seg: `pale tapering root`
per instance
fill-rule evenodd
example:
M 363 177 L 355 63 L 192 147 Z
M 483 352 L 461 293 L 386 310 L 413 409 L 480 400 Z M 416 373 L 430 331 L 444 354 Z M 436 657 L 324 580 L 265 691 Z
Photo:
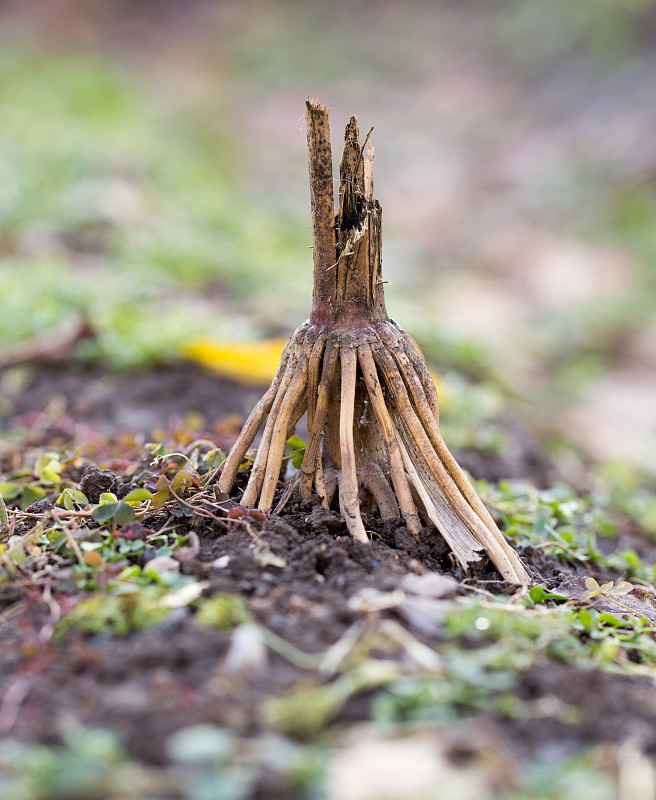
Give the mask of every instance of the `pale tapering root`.
M 404 352 L 412 365 L 418 377 L 435 421 L 439 426 L 439 402 L 437 390 L 432 377 L 422 357 L 418 356 L 416 352 L 411 345 L 412 339 L 406 335 L 402 340 Z
M 361 471 L 359 478 L 361 483 L 372 495 L 379 509 L 382 521 L 400 517 L 398 504 L 393 491 L 380 465 L 374 462 L 366 471 Z
M 467 529 L 488 553 L 493 562 L 506 579 L 518 583 L 528 583 L 526 571 L 513 550 L 509 553 L 496 536 L 492 536 L 487 526 L 465 498 L 451 477 L 444 464 L 435 451 L 424 427 L 414 410 L 404 382 L 394 359 L 382 343 L 372 344 L 375 362 L 383 374 L 386 384 L 391 391 L 396 411 L 414 445 L 416 451 L 425 463 L 429 473 L 444 493 L 451 507 L 455 510 Z
M 313 345 L 308 365 L 307 418 L 307 423 L 308 431 L 312 429 L 313 425 L 321 362 L 323 357 L 325 348 L 326 334 L 322 332 L 317 335 Z
M 472 486 L 464 472 L 449 450 L 439 430 L 439 419 L 437 393 L 433 382 L 417 347 L 412 338 L 399 329 L 402 334 L 403 350 L 398 349 L 398 343 L 391 351 L 396 360 L 410 390 L 420 419 L 425 426 L 434 447 L 454 482 L 465 498 L 512 561 L 517 560 L 515 552 L 502 535 L 489 512 Z M 522 566 L 524 579 L 528 580 L 528 576 Z
M 331 468 L 327 468 L 323 474 L 324 480 L 326 503 L 325 508 L 330 508 L 335 494 L 338 488 L 338 470 Z
M 302 473 L 300 488 L 300 495 L 302 499 L 307 499 L 311 494 L 316 466 L 320 458 L 320 445 L 327 413 L 330 394 L 333 384 L 339 350 L 334 340 L 329 340 L 326 344 L 323 359 L 322 375 L 318 386 L 312 426 L 309 430 L 305 453 L 301 469 Z
M 368 542 L 368 538 L 361 518 L 358 494 L 358 483 L 354 444 L 353 428 L 357 369 L 357 358 L 354 348 L 340 348 L 341 376 L 340 430 L 340 450 L 342 462 L 338 480 L 339 488 L 340 510 L 350 533 L 357 541 Z
M 439 425 L 439 399 L 435 384 L 425 361 L 423 353 L 412 337 L 397 323 L 391 320 L 392 325 L 396 332 L 396 336 L 390 336 L 387 325 L 381 324 L 376 326 L 377 331 L 384 344 L 389 347 L 392 342 L 399 343 L 415 370 L 423 388 L 425 395 L 437 424 Z
M 389 319 L 389 322 L 395 330 L 397 335 L 410 347 L 418 359 L 425 363 L 425 357 L 419 346 L 411 336 L 394 320 Z M 380 325 L 376 325 L 379 335 L 382 333 Z M 384 337 L 381 335 L 381 339 L 386 343 Z M 383 327 L 387 327 L 387 323 L 383 323 Z
M 324 508 L 329 509 L 330 505 L 324 474 L 322 461 L 320 457 L 316 462 L 314 476 L 314 483 L 317 494 L 321 500 L 321 504 Z M 304 473 L 301 473 L 301 482 L 305 476 Z M 310 480 L 312 480 L 312 475 L 310 475 Z
M 424 425 L 429 424 L 431 430 L 438 430 L 438 424 L 435 419 L 423 386 L 410 360 L 401 343 L 397 341 L 385 347 L 395 361 L 400 375 L 404 381 L 413 405 Z
M 372 348 L 375 363 L 382 375 L 386 385 L 391 394 L 393 403 L 397 413 L 402 419 L 418 450 L 424 457 L 438 481 L 446 471 L 432 447 L 429 437 L 414 410 L 404 382 L 393 358 L 385 346 L 381 343 L 373 343 Z M 453 492 L 455 502 L 464 502 L 464 498 L 454 496 L 457 494 Z
M 504 552 L 519 576 L 528 581 L 528 575 L 513 549 L 504 538 L 491 516 L 462 469 L 446 446 L 419 378 L 405 350 L 397 343 L 388 349 L 394 358 L 409 390 L 412 402 L 420 422 L 424 427 L 437 454 L 456 487 L 473 510 L 483 523 L 493 538 Z
M 409 530 L 414 536 L 418 535 L 422 527 L 407 479 L 393 423 L 386 405 L 370 346 L 366 345 L 358 347 L 358 357 L 370 401 L 377 417 L 387 451 L 390 468 L 390 474 L 402 516 Z
M 530 583 L 530 577 L 524 566 L 519 559 L 515 550 L 506 540 L 496 524 L 490 513 L 472 486 L 463 470 L 448 449 L 444 443 L 444 462 L 450 474 L 454 476 L 454 481 L 483 522 L 487 530 L 493 537 L 506 555 L 514 570 L 520 583 L 526 584 Z
M 283 378 L 277 392 L 263 431 L 262 438 L 253 463 L 250 476 L 241 502 L 247 506 L 254 506 L 259 495 L 264 478 L 264 471 L 266 466 L 273 429 L 281 406 L 283 402 L 295 371 L 305 338 L 304 332 L 296 338 L 293 351 L 288 361 Z
M 308 356 L 307 352 L 302 352 L 293 377 L 275 419 L 271 439 L 267 460 L 265 474 L 258 507 L 261 511 L 269 511 L 272 507 L 275 491 L 281 470 L 291 417 L 297 404 L 307 387 L 307 372 Z
M 423 394 L 430 407 L 436 422 L 439 426 L 439 401 L 435 384 L 427 367 L 420 349 L 414 340 L 396 323 L 392 323 L 392 325 L 378 324 L 375 329 L 381 341 L 397 362 L 406 383 L 410 380 L 410 373 L 414 376 L 414 380 L 419 383 Z M 408 364 L 413 366 L 408 375 L 404 370 Z M 403 367 L 399 360 L 401 356 L 404 361 Z
M 288 439 L 295 434 L 296 427 L 301 419 L 306 413 L 308 408 L 307 401 L 307 392 L 303 392 L 297 401 L 291 414 L 286 438 Z
M 504 553 L 490 537 L 489 533 L 480 519 L 460 495 L 444 468 L 431 462 L 417 446 L 415 437 L 410 434 L 408 428 L 408 416 L 399 414 L 397 422 L 399 441 L 405 465 L 418 499 L 427 516 L 435 525 L 447 542 L 452 552 L 465 571 L 469 570 L 471 563 L 480 560 L 482 551 L 487 550 L 489 556 L 499 571 L 505 579 L 517 582 L 516 574 Z
M 245 506 L 254 505 L 259 498 L 259 509 L 269 511 L 272 506 L 284 455 L 285 442 L 305 409 L 313 419 L 299 481 L 301 497 L 308 496 L 315 486 L 324 507 L 329 508 L 335 488 L 339 487 L 340 509 L 352 536 L 361 541 L 369 541 L 360 515 L 358 471 L 355 455 L 353 429 L 358 360 L 369 397 L 380 427 L 388 461 L 386 466 L 394 491 L 380 465 L 375 461 L 360 468 L 360 484 L 371 493 L 384 519 L 397 517 L 399 509 L 409 530 L 417 537 L 421 529 L 412 489 L 418 492 L 428 512 L 433 501 L 423 486 L 436 485 L 443 494 L 444 500 L 475 538 L 476 546 L 486 550 L 504 577 L 515 582 L 528 583 L 526 571 L 444 443 L 425 388 L 426 378 L 416 367 L 416 353 L 403 338 L 384 331 L 387 346 L 380 341 L 355 348 L 333 338 L 313 337 L 303 325 L 288 344 L 273 383 L 250 417 L 224 468 L 222 486 L 231 485 L 242 458 L 255 436 L 268 410 L 268 417 L 261 442 L 242 501 Z M 333 390 L 338 357 L 341 362 L 342 381 L 339 426 L 341 470 L 332 469 L 324 477 L 321 452 L 329 400 Z M 386 381 L 400 429 L 387 407 L 378 371 Z M 410 456 L 403 443 L 403 435 L 412 440 L 414 456 Z M 442 530 L 457 555 L 458 541 Z M 418 471 L 411 461 L 415 456 L 426 464 Z M 459 557 L 465 567 L 469 561 Z
M 441 487 L 427 468 L 425 463 L 414 457 L 418 453 L 404 429 L 398 433 L 398 443 L 402 454 L 402 458 L 411 482 L 412 493 L 416 503 L 422 507 L 429 520 L 433 522 L 440 532 L 457 560 L 466 572 L 472 562 L 479 560 L 483 547 L 443 492 Z M 401 422 L 399 432 L 404 424 Z
M 383 376 L 386 384 L 392 395 L 393 402 L 397 413 L 402 420 L 418 451 L 422 454 L 431 472 L 439 483 L 443 485 L 449 496 L 456 506 L 461 507 L 464 512 L 473 510 L 457 490 L 452 481 L 445 482 L 448 473 L 434 449 L 424 426 L 418 417 L 413 407 L 404 382 L 392 356 L 382 343 L 372 344 L 372 350 L 375 362 Z
M 218 484 L 221 491 L 228 493 L 232 487 L 240 464 L 254 440 L 257 433 L 274 403 L 277 392 L 283 380 L 290 353 L 293 349 L 292 338 L 285 345 L 281 358 L 281 361 L 269 388 L 256 405 L 247 420 L 229 454 L 222 468 Z
M 272 513 L 275 515 L 280 515 L 294 491 L 294 490 L 298 488 L 299 478 L 299 474 L 296 477 L 290 480 L 282 495 Z

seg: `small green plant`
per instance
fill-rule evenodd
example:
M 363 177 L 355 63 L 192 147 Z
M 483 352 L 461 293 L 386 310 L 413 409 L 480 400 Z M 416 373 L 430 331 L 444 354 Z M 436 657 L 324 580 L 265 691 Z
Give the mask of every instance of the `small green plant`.
M 294 468 L 298 470 L 302 465 L 306 449 L 306 443 L 298 436 L 294 435 L 287 440 L 283 458 L 290 460 Z
M 496 487 L 479 481 L 478 488 L 485 500 L 493 509 L 505 533 L 519 543 L 530 544 L 551 553 L 571 564 L 623 572 L 628 578 L 635 578 L 652 583 L 656 582 L 656 565 L 646 562 L 632 548 L 620 548 L 605 555 L 599 545 L 598 538 L 611 539 L 617 538 L 616 510 L 613 514 L 613 501 L 609 495 L 598 492 L 578 496 L 570 486 L 558 485 L 547 490 L 538 490 L 529 484 L 502 480 Z M 640 524 L 640 517 L 631 517 Z
M 83 509 L 89 502 L 87 496 L 82 491 L 69 488 L 65 488 L 56 500 L 56 504 L 70 511 L 77 511 Z
M 0 493 L 0 534 L 4 534 L 8 533 L 10 529 L 9 524 L 9 520 L 8 516 L 7 509 L 3 496 Z
M 540 584 L 532 587 L 529 591 L 529 595 L 530 601 L 534 604 L 545 604 L 548 600 L 563 601 L 567 599 L 566 595 L 562 595 L 555 592 L 551 592 L 546 589 L 544 584 Z
M 164 621 L 171 611 L 160 603 L 161 592 L 141 586 L 137 592 L 105 595 L 98 594 L 81 601 L 64 617 L 57 629 L 57 635 L 61 637 L 72 628 L 88 633 L 122 637 L 139 630 L 157 625 Z
M 138 488 L 130 492 L 124 499 L 120 500 L 111 492 L 103 493 L 100 497 L 100 503 L 93 508 L 92 516 L 95 521 L 102 523 L 110 522 L 113 530 L 122 526 L 136 519 L 138 515 L 136 509 L 152 500 L 152 493 L 144 488 Z
M 250 621 L 251 617 L 241 597 L 232 594 L 218 593 L 211 597 L 202 599 L 197 602 L 197 611 L 194 619 L 198 625 L 218 628 L 228 630 L 240 624 Z
M 593 578 L 587 578 L 586 583 L 587 591 L 579 598 L 583 601 L 599 596 L 603 596 L 607 599 L 612 599 L 617 596 L 625 595 L 632 591 L 635 587 L 631 583 L 624 581 L 616 584 L 612 581 L 605 583 L 600 586 L 598 582 Z
M 391 662 L 372 659 L 364 662 L 332 682 L 321 685 L 312 684 L 298 687 L 288 695 L 266 701 L 262 707 L 262 714 L 265 721 L 287 735 L 302 738 L 318 734 L 333 720 L 350 697 L 388 685 L 399 677 L 398 667 Z
M 47 452 L 39 456 L 34 467 L 33 473 L 42 485 L 58 487 L 62 480 L 61 475 L 63 467 L 60 461 L 59 453 Z

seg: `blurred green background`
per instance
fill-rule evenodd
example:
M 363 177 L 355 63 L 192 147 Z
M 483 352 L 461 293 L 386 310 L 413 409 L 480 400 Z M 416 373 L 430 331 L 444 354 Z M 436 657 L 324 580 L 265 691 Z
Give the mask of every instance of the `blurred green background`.
M 311 292 L 311 242 L 303 112 L 308 95 L 329 104 L 336 152 L 344 122 L 355 112 L 365 130 L 375 125 L 376 191 L 384 210 L 384 265 L 389 313 L 416 337 L 443 379 L 443 391 L 455 415 L 470 401 L 480 417 L 498 415 L 508 401 L 556 440 L 569 440 L 599 460 L 620 459 L 656 471 L 656 136 L 656 3 L 651 0 L 419 0 L 374 2 L 155 0 L 137 3 L 125 0 L 0 2 L 0 348 L 53 330 L 82 314 L 89 318 L 98 336 L 79 345 L 76 363 L 101 363 L 110 368 L 143 368 L 177 359 L 186 342 L 200 338 L 243 341 L 288 334 L 308 315 Z

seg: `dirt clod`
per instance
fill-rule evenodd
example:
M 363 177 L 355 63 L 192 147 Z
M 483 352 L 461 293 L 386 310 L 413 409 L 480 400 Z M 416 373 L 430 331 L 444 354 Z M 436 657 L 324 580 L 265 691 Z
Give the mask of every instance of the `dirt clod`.
M 98 503 L 101 495 L 106 492 L 113 492 L 117 486 L 117 478 L 110 470 L 104 469 L 99 469 L 96 465 L 91 465 L 87 467 L 82 475 L 80 483 L 80 489 L 87 497 L 90 502 L 94 503 Z

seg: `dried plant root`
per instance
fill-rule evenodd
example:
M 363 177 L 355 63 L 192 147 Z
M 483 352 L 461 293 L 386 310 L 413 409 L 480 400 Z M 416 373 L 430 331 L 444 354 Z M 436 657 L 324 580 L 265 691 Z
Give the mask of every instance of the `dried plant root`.
M 293 348 L 293 337 L 287 343 L 283 351 L 280 364 L 277 370 L 271 385 L 252 411 L 246 423 L 242 429 L 226 460 L 221 473 L 220 487 L 224 486 L 231 487 L 237 474 L 238 469 L 248 450 L 251 446 L 262 424 L 270 412 L 286 371 L 287 364 L 290 352 Z
M 285 443 L 303 413 L 307 413 L 308 439 L 300 472 L 279 500 L 280 508 L 294 491 L 303 501 L 316 492 L 325 508 L 330 508 L 337 491 L 340 512 L 352 536 L 363 543 L 369 541 L 362 514 L 364 501 L 377 507 L 383 520 L 401 519 L 416 538 L 422 535 L 422 516 L 438 528 L 465 572 L 486 551 L 504 579 L 514 583 L 528 583 L 528 574 L 446 446 L 439 430 L 439 403 L 436 389 L 417 343 L 385 314 L 381 265 L 381 209 L 373 197 L 373 149 L 363 155 L 355 117 L 347 124 L 340 173 L 339 212 L 333 217 L 332 165 L 327 109 L 311 101 L 306 105 L 313 223 L 313 248 L 315 283 L 311 320 L 300 326 L 290 339 L 270 388 L 255 407 L 225 463 L 218 486 L 226 493 L 232 488 L 241 463 L 261 428 L 262 437 L 241 502 L 267 512 L 273 507 L 284 458 Z
M 305 340 L 306 326 L 301 326 L 293 336 L 294 343 L 292 353 L 287 362 L 283 376 L 277 391 L 266 422 L 261 442 L 254 460 L 248 484 L 242 500 L 243 505 L 253 506 L 261 490 L 275 423 L 297 367 L 301 351 Z M 219 488 L 225 492 L 229 491 L 227 479 L 224 479 L 224 470 L 222 473 Z M 247 448 L 251 446 L 258 430 L 254 430 L 251 440 L 246 446 Z M 227 464 L 232 455 L 232 450 L 228 457 Z M 241 445 L 242 449 L 246 443 L 242 441 Z M 249 428 L 249 419 L 245 427 Z
M 416 536 L 422 528 L 406 476 L 396 432 L 383 397 L 382 388 L 379 380 L 370 346 L 358 347 L 358 355 L 365 383 L 371 403 L 379 423 L 387 451 L 391 478 L 394 489 L 403 518 L 409 530 Z
M 334 379 L 336 366 L 339 353 L 333 338 L 327 345 L 324 353 L 321 379 L 316 392 L 314 402 L 308 399 L 308 408 L 313 404 L 312 424 L 308 423 L 308 439 L 303 462 L 301 468 L 302 474 L 300 490 L 301 498 L 306 499 L 310 496 L 312 489 L 313 477 L 320 463 L 317 459 L 326 419 L 329 398 Z M 320 496 L 325 496 L 320 491 Z
M 339 428 L 341 463 L 341 470 L 338 477 L 340 510 L 350 532 L 355 539 L 367 542 L 368 538 L 361 519 L 358 490 L 358 482 L 354 444 L 354 433 L 353 429 L 356 388 L 356 375 L 357 363 L 355 349 L 349 348 L 340 350 L 341 374 L 341 395 Z

